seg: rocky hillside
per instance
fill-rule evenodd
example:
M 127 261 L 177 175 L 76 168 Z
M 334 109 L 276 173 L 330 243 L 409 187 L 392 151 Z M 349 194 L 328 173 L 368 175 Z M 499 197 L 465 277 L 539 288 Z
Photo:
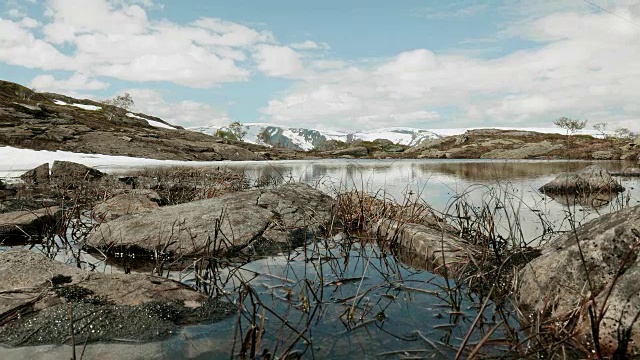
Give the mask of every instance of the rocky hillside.
M 573 159 L 596 160 L 637 160 L 640 156 L 640 138 L 635 140 L 610 137 L 605 139 L 601 139 L 586 135 L 574 135 L 546 134 L 529 131 L 486 129 L 468 130 L 464 135 L 451 136 L 424 142 L 405 151 L 403 156 L 421 158 L 488 159 Z
M 295 152 L 222 139 L 172 126 L 161 119 L 143 114 L 133 114 L 124 109 L 90 100 L 75 99 L 63 95 L 50 93 L 35 93 L 31 90 L 18 84 L 0 80 L 0 146 L 9 146 L 42 150 L 60 150 L 77 152 L 177 160 L 199 160 L 203 161 L 224 160 L 252 160 L 288 158 L 296 158 Z
M 216 128 L 199 128 L 199 132 L 172 125 L 159 118 L 139 113 L 132 113 L 122 108 L 86 99 L 77 99 L 55 93 L 36 93 L 18 84 L 0 81 L 0 145 L 39 150 L 53 150 L 174 160 L 198 160 L 202 161 L 337 158 L 459 158 L 528 159 L 563 159 L 634 160 L 640 158 L 640 139 L 635 140 L 614 138 L 600 139 L 587 135 L 565 135 L 519 130 L 475 129 L 461 135 L 445 136 L 427 130 L 404 128 L 392 128 L 363 131 L 351 134 L 336 132 L 278 127 L 265 124 L 244 124 L 246 142 L 217 137 L 202 132 L 215 133 Z

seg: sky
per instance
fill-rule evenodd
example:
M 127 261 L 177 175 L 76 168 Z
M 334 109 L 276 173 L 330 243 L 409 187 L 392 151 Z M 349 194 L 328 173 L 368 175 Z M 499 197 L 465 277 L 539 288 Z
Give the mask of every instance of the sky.
M 235 120 L 244 123 L 261 122 L 316 129 L 349 131 L 401 126 L 429 129 L 503 126 L 551 127 L 553 120 L 563 116 L 589 121 L 587 127 L 604 122 L 609 130 L 623 127 L 640 132 L 640 0 L 498 0 L 482 1 L 398 0 L 331 0 L 315 1 L 281 0 L 262 1 L 248 0 L 4 0 L 0 6 L 0 79 L 16 82 L 35 89 L 98 100 L 130 93 L 135 102 L 135 110 L 183 126 L 225 125 Z

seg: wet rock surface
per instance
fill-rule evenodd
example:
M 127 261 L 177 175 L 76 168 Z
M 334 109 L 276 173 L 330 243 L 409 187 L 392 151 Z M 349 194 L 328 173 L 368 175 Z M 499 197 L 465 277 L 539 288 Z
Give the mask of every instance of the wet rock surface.
M 330 218 L 332 199 L 320 191 L 304 184 L 288 184 L 277 188 L 252 190 L 228 194 L 220 197 L 164 207 L 141 214 L 128 215 L 102 224 L 88 236 L 87 244 L 96 248 L 107 249 L 123 246 L 140 248 L 149 251 L 159 250 L 163 252 L 186 255 L 210 253 L 223 254 L 236 251 L 261 252 L 272 247 L 277 250 L 283 246 L 298 245 L 303 243 L 307 237 L 321 230 Z
M 390 219 L 382 219 L 372 226 L 369 230 L 370 233 L 378 237 L 389 240 L 401 247 L 404 251 L 412 253 L 419 257 L 425 262 L 427 269 L 432 270 L 446 266 L 451 270 L 463 260 L 467 258 L 466 252 L 471 250 L 469 246 L 459 237 L 454 235 L 455 230 L 450 225 L 434 223 L 430 225 L 409 223 L 401 222 Z
M 231 304 L 213 299 L 173 280 L 142 274 L 102 274 L 89 272 L 50 260 L 46 256 L 21 249 L 0 253 L 0 291 L 3 295 L 0 299 L 0 343 L 16 346 L 69 343 L 72 317 L 75 341 L 148 341 L 165 338 L 175 333 L 182 325 L 220 320 L 228 315 L 234 308 Z
M 604 317 L 600 324 L 600 344 L 608 355 L 612 355 L 620 345 L 624 354 L 624 342 L 619 341 L 619 336 L 626 334 L 631 337 L 626 354 L 636 356 L 640 353 L 640 323 L 636 320 L 640 310 L 640 259 L 638 253 L 640 242 L 640 205 L 602 216 L 578 228 L 573 232 L 562 235 L 552 240 L 542 251 L 542 255 L 525 266 L 519 273 L 518 301 L 523 308 L 529 310 L 535 319 L 538 313 L 551 320 L 564 321 L 568 318 L 576 317 L 575 329 L 580 337 L 590 338 L 591 334 L 591 324 L 587 308 L 593 304 L 590 300 L 592 296 L 596 301 L 595 315 L 604 309 Z
M 579 194 L 584 193 L 589 194 L 599 192 L 612 192 L 614 193 L 624 191 L 624 188 L 610 175 L 608 171 L 597 165 L 591 165 L 580 171 L 575 173 L 563 173 L 550 182 L 542 186 L 539 191 L 552 194 L 565 193 Z
M 0 215 L 0 245 L 12 243 L 16 241 L 23 241 L 32 237 L 38 237 L 48 233 L 54 232 L 59 228 L 61 220 L 61 209 L 56 206 L 52 207 L 26 211 L 17 211 L 2 213 Z

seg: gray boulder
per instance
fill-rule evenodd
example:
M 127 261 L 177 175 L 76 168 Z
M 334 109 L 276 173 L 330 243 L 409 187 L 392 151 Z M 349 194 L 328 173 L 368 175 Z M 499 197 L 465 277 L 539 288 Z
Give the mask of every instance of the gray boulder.
M 611 160 L 618 157 L 611 151 L 606 150 L 602 150 L 600 151 L 596 151 L 591 154 L 592 158 L 596 160 Z
M 20 177 L 25 183 L 35 185 L 39 185 L 48 184 L 50 179 L 50 174 L 49 163 L 44 163 L 35 168 L 24 173 Z
M 627 354 L 637 354 L 640 350 L 640 322 L 636 321 L 640 313 L 640 259 L 637 254 L 640 237 L 640 205 L 605 215 L 593 220 L 571 232 L 553 239 L 542 251 L 542 255 L 525 266 L 519 273 L 518 301 L 522 309 L 529 310 L 528 319 L 538 319 L 538 314 L 551 321 L 559 321 L 570 326 L 566 331 L 573 334 L 575 339 L 589 339 L 591 335 L 590 319 L 587 309 L 591 303 L 590 298 L 594 297 L 596 302 L 595 315 L 604 309 L 604 317 L 600 323 L 600 342 L 606 355 L 611 355 L 621 345 L 617 336 L 630 329 L 631 340 Z
M 626 190 L 616 180 L 612 178 L 608 171 L 597 165 L 591 165 L 580 171 L 575 173 L 563 173 L 550 182 L 542 186 L 539 190 L 544 193 L 572 193 L 577 194 L 584 193 L 607 192 L 620 192 Z
M 224 254 L 231 251 L 268 249 L 272 246 L 276 247 L 302 243 L 308 235 L 319 231 L 330 219 L 332 199 L 318 190 L 304 184 L 289 184 L 273 189 L 260 189 L 227 194 L 220 197 L 160 208 L 141 214 L 128 215 L 102 224 L 90 234 L 87 240 L 88 245 L 100 248 L 110 248 L 114 246 L 136 247 L 149 251 L 158 251 L 186 255 L 207 253 Z
M 51 170 L 51 179 L 58 181 L 77 181 L 96 180 L 105 176 L 106 174 L 97 170 L 78 163 L 63 161 L 56 161 L 53 162 Z
M 32 237 L 40 236 L 48 232 L 55 231 L 59 228 L 61 219 L 61 209 L 57 206 L 30 211 L 19 211 L 4 213 L 0 214 L 0 245 L 11 243 L 15 241 L 23 241 Z
M 141 213 L 152 210 L 159 207 L 160 196 L 155 191 L 151 190 L 134 190 L 130 192 L 117 195 L 95 206 L 92 211 L 93 216 L 96 220 L 103 221 L 113 220 L 124 215 Z

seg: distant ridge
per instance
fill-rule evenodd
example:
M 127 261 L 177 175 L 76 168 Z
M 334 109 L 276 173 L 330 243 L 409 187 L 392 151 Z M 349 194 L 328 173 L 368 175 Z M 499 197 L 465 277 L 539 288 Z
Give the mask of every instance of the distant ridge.
M 427 140 L 463 134 L 469 130 L 486 129 L 481 127 L 467 128 L 433 129 L 427 129 L 403 127 L 394 127 L 347 132 L 290 127 L 267 123 L 247 123 L 242 125 L 246 134 L 241 140 L 250 143 L 269 146 L 276 146 L 289 149 L 307 151 L 323 147 L 329 141 L 333 140 L 347 143 L 357 141 L 373 141 L 379 139 L 388 140 L 395 144 L 410 146 L 415 146 Z M 485 127 L 489 129 L 530 131 L 551 134 L 564 134 L 566 130 L 558 128 L 539 128 L 527 127 L 523 128 L 511 127 Z M 189 128 L 189 130 L 213 135 L 219 130 L 229 131 L 227 126 L 210 125 Z M 576 133 L 583 135 L 590 135 L 596 137 L 601 137 L 600 131 L 592 130 L 583 130 Z

